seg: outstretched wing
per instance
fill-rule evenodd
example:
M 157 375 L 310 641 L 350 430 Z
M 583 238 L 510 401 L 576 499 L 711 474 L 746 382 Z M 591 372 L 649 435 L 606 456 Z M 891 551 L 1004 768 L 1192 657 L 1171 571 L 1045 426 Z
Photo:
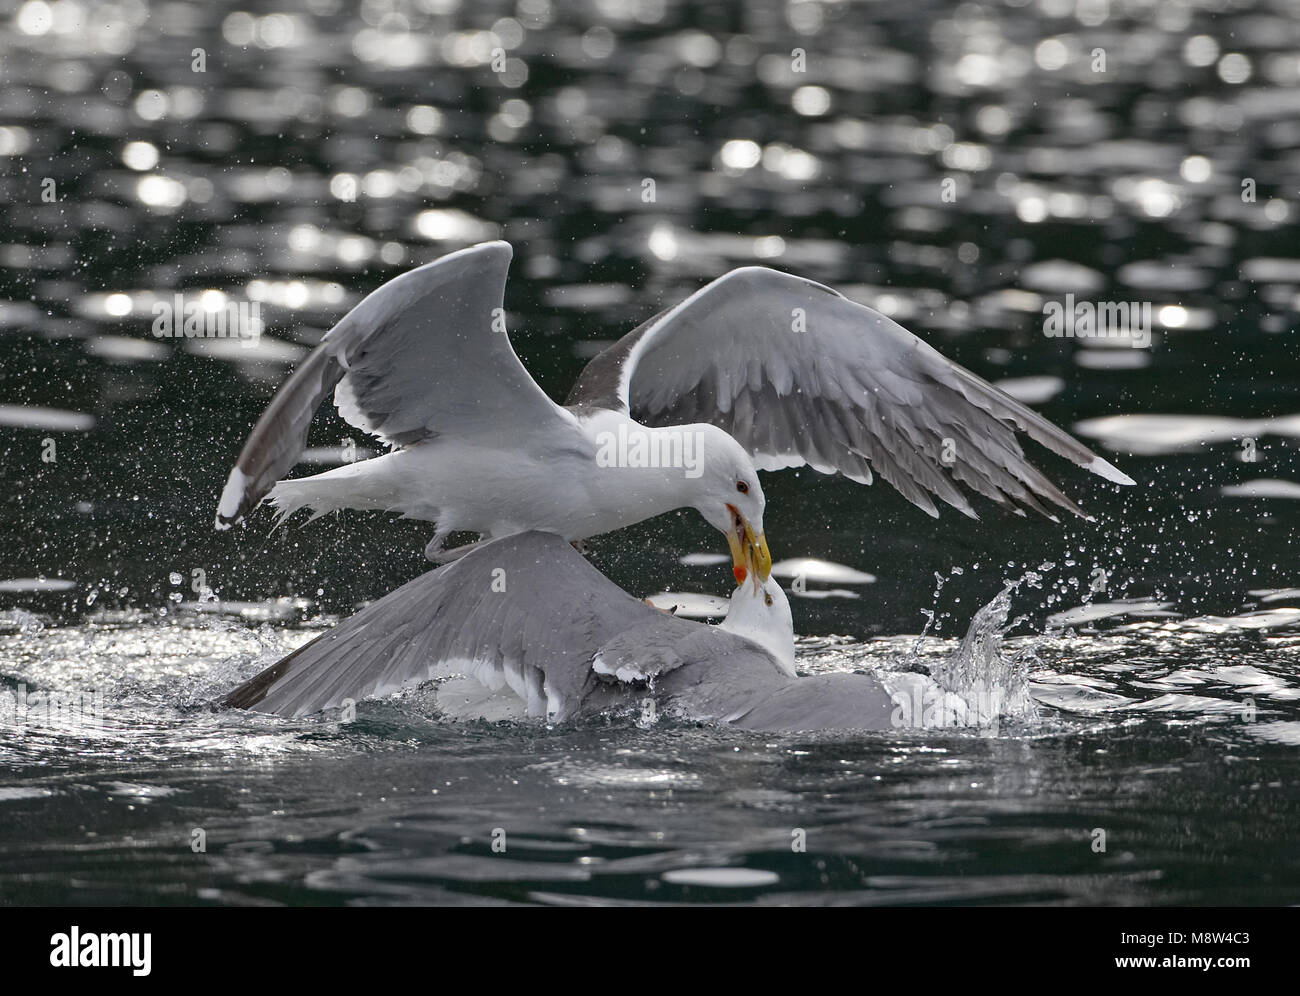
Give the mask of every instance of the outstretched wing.
M 353 426 L 401 447 L 447 432 L 471 438 L 477 434 L 574 431 L 572 417 L 548 398 L 522 366 L 505 333 L 503 303 L 505 282 L 512 251 L 505 242 L 491 242 L 455 252 L 389 281 L 362 300 L 329 333 L 278 391 L 250 434 L 225 485 L 216 517 L 216 528 L 224 529 L 244 518 L 297 462 L 304 448 L 310 423 L 323 400 L 332 390 L 340 414 Z
M 451 565 L 426 573 L 369 606 L 233 690 L 221 704 L 295 718 L 408 687 L 433 677 L 464 673 L 493 690 L 507 685 L 526 703 L 528 714 L 558 721 L 654 698 L 687 716 L 761 730 L 888 729 L 889 699 L 879 682 L 869 676 L 841 674 L 790 679 L 767 652 L 740 635 L 661 612 L 621 591 L 563 540 L 549 533 L 529 532 L 504 538 L 475 549 Z
M 1063 431 L 969 371 L 953 363 L 889 318 L 812 281 L 762 267 L 745 267 L 712 282 L 679 305 L 651 319 L 590 361 L 567 403 L 620 409 L 653 426 L 707 421 L 726 430 L 751 451 L 760 470 L 806 465 L 868 484 L 876 472 L 921 509 L 938 516 L 931 494 L 972 517 L 976 516 L 958 482 L 1011 510 L 1024 505 L 1051 517 L 1043 501 L 1082 515 L 1082 511 L 1024 457 L 1016 431 L 1114 483 L 1133 484 L 1132 480 Z
M 599 680 L 592 667 L 593 658 L 609 639 L 630 629 L 672 618 L 623 592 L 563 540 L 553 534 L 530 532 L 506 537 L 476 549 L 449 565 L 426 573 L 370 605 L 229 693 L 222 704 L 296 717 L 397 690 L 442 674 L 464 673 L 493 689 L 507 684 L 528 704 L 530 714 L 562 719 L 573 713 Z

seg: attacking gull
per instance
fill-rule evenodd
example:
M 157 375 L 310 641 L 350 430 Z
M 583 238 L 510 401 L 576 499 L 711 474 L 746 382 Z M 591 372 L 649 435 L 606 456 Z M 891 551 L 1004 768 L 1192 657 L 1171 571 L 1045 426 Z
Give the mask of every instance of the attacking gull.
M 847 672 L 795 678 L 793 628 L 789 604 L 777 582 L 752 579 L 735 590 L 725 622 L 716 627 L 673 616 L 625 593 L 554 533 L 527 532 L 479 546 L 447 566 L 430 571 L 375 602 L 229 693 L 222 704 L 294 718 L 410 687 L 428 679 L 465 675 L 487 688 L 513 691 L 527 715 L 557 722 L 622 708 L 644 708 L 648 698 L 657 712 L 758 730 L 890 729 L 894 706 L 888 690 L 873 676 Z
M 268 495 L 284 517 L 306 507 L 317 515 L 340 508 L 381 509 L 437 523 L 429 559 L 450 559 L 443 545 L 451 531 L 474 531 L 489 539 L 536 529 L 576 542 L 681 507 L 693 507 L 728 538 L 738 580 L 753 571 L 766 581 L 771 563 L 763 529 L 764 497 L 755 471 L 804 466 L 869 484 L 875 471 L 921 509 L 938 516 L 931 494 L 973 518 L 977 515 L 957 483 L 1023 515 L 1022 506 L 1051 516 L 1048 504 L 1082 515 L 1080 509 L 1025 458 L 1016 431 L 1116 484 L 1133 481 L 1054 425 L 940 354 L 890 319 L 815 282 L 758 266 L 736 269 L 629 333 L 588 363 L 563 407 L 551 401 L 520 364 L 504 329 L 503 299 L 511 247 L 500 241 L 464 249 L 397 277 L 370 294 L 335 326 L 277 393 L 247 439 L 219 501 L 217 529 L 239 522 Z M 300 458 L 313 415 L 328 393 L 347 422 L 398 448 L 391 453 L 309 477 L 282 481 Z

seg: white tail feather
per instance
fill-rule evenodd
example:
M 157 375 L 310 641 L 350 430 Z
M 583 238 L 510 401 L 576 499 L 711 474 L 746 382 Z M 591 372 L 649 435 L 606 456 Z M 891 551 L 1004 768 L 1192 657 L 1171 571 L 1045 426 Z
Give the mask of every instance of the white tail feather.
M 310 521 L 330 512 L 345 508 L 371 510 L 390 510 L 397 500 L 386 479 L 386 475 L 359 472 L 360 468 L 376 461 L 365 461 L 308 477 L 279 481 L 268 495 L 267 501 L 275 506 L 277 527 L 299 510 L 308 508 L 312 513 Z

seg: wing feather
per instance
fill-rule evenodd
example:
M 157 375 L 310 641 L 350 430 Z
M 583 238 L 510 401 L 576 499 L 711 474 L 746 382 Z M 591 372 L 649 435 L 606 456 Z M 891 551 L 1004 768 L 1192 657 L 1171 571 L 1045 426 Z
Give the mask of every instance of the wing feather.
M 757 266 L 733 271 L 638 328 L 590 362 L 568 402 L 618 407 L 652 426 L 708 421 L 728 431 L 751 451 L 760 470 L 804 465 L 870 483 L 874 471 L 929 514 L 938 515 L 931 494 L 969 516 L 976 515 L 959 484 L 1007 508 L 1025 507 L 1051 517 L 1050 505 L 1081 515 L 1083 511 L 1028 461 L 1015 435 L 1019 431 L 1053 452 L 1115 483 L 1132 484 L 1129 478 L 1054 425 L 967 370 L 951 362 L 889 318 L 812 281 Z
M 455 252 L 388 281 L 361 301 L 329 333 L 277 392 L 246 440 L 221 496 L 215 525 L 222 530 L 243 519 L 295 465 L 303 452 L 312 418 L 331 391 L 341 415 L 354 426 L 393 445 L 408 446 L 447 432 L 462 436 L 545 433 L 556 439 L 577 430 L 571 416 L 549 399 L 528 374 L 511 347 L 502 322 L 505 281 L 512 253 L 508 243 L 492 242 Z
M 542 682 L 559 706 L 558 720 L 577 708 L 596 681 L 590 661 L 607 641 L 634 628 L 654 624 L 695 626 L 659 612 L 609 582 L 565 541 L 551 534 L 532 532 L 506 537 L 478 548 L 453 563 L 423 575 L 373 603 L 232 691 L 223 700 L 224 705 L 297 717 L 426 681 L 448 665 L 493 687 L 508 683 L 525 697 Z

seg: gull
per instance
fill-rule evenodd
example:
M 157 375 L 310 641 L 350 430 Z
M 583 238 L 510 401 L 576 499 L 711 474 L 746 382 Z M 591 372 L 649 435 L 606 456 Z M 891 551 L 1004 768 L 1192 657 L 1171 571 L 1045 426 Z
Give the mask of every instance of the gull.
M 488 539 L 539 529 L 575 543 L 678 508 L 692 507 L 727 537 L 737 580 L 754 571 L 766 582 L 772 564 L 763 527 L 765 501 L 757 473 L 804 465 L 868 485 L 877 473 L 928 514 L 938 516 L 932 495 L 974 519 L 978 516 L 958 484 L 1022 515 L 1027 507 L 1055 519 L 1048 506 L 1085 514 L 1024 457 L 1016 432 L 1116 484 L 1134 481 L 1048 421 L 941 354 L 885 316 L 811 280 L 757 266 L 734 270 L 636 328 L 590 361 L 562 406 L 552 401 L 528 374 L 509 343 L 502 304 L 512 248 L 499 240 L 460 250 L 395 278 L 368 295 L 337 324 L 277 392 L 247 439 L 221 495 L 215 527 L 228 529 L 268 497 L 283 518 L 304 507 L 316 516 L 342 508 L 389 510 L 437 524 L 425 554 L 440 561 L 459 553 L 444 546 L 450 532 L 469 531 Z M 308 477 L 283 479 L 299 460 L 315 412 L 330 392 L 342 418 L 395 448 L 383 455 Z
M 555 723 L 625 709 L 765 731 L 884 730 L 894 725 L 895 703 L 885 685 L 871 674 L 841 673 L 796 677 L 792 615 L 786 596 L 776 581 L 751 578 L 732 593 L 726 618 L 718 627 L 691 621 L 657 609 L 620 589 L 558 535 L 533 531 L 479 545 L 448 565 L 429 571 L 377 601 L 230 692 L 221 705 L 296 718 L 410 688 L 428 680 L 464 675 L 483 687 L 515 697 L 525 715 Z

